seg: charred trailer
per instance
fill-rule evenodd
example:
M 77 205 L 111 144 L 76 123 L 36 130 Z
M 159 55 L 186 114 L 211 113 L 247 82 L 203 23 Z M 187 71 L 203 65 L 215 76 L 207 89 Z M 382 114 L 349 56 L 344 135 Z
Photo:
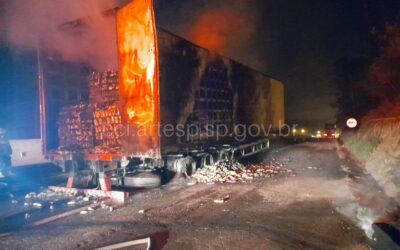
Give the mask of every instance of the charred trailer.
M 111 184 L 118 186 L 145 186 L 159 184 L 160 180 L 154 177 L 155 172 L 170 172 L 180 175 L 190 175 L 200 168 L 220 161 L 244 157 L 264 151 L 269 147 L 268 135 L 277 130 L 284 124 L 284 108 L 283 83 L 234 61 L 204 49 L 161 28 L 156 28 L 152 1 L 136 0 L 115 12 L 119 61 L 119 70 L 92 74 L 87 82 L 81 81 L 74 88 L 80 101 L 71 106 L 64 102 L 53 102 L 46 79 L 52 72 L 44 73 L 42 88 L 42 133 L 47 141 L 45 148 L 48 157 L 62 167 L 71 171 L 71 177 L 81 170 L 89 172 L 106 182 L 108 190 Z

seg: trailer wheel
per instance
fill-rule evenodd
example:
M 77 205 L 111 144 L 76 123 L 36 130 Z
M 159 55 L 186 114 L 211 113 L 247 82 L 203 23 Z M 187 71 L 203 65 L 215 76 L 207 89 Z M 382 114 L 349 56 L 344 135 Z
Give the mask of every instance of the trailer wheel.
M 210 154 L 206 154 L 202 157 L 201 162 L 201 168 L 205 168 L 210 166 L 214 164 L 214 159 L 212 155 Z
M 186 165 L 184 174 L 187 176 L 191 176 L 196 173 L 197 168 L 196 163 L 196 162 L 193 158 L 189 157 L 187 157 L 185 164 Z
M 155 188 L 160 186 L 161 184 L 161 177 L 158 175 L 152 173 L 148 173 L 144 172 L 145 173 L 139 173 L 134 175 L 126 176 L 125 175 L 124 180 L 123 182 L 125 187 L 142 188 Z
M 221 150 L 219 153 L 218 157 L 218 161 L 221 162 L 230 160 L 232 157 L 230 153 L 226 150 Z
M 186 158 L 181 158 L 176 160 L 174 164 L 174 167 L 173 171 L 179 175 L 183 175 L 186 177 L 193 175 L 196 171 L 197 169 L 195 160 L 191 157 L 184 157 Z

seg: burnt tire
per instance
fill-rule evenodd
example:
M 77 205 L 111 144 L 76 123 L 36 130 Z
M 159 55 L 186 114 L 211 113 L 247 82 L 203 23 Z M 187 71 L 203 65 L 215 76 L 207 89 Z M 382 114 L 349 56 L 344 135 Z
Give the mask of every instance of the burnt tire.
M 186 157 L 177 160 L 176 163 L 175 171 L 178 176 L 182 176 L 187 177 L 191 176 L 195 173 L 197 169 L 196 162 L 192 157 Z
M 155 188 L 160 186 L 161 184 L 161 177 L 158 175 L 151 173 L 141 173 L 133 175 L 124 177 L 124 182 L 123 182 L 125 187 L 142 188 Z

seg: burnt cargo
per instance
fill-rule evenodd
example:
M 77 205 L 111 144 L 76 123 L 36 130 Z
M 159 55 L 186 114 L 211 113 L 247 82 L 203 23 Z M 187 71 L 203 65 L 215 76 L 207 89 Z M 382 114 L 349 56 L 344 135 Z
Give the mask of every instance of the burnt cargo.
M 158 29 L 157 32 L 160 70 L 160 118 L 161 124 L 173 124 L 175 128 L 180 125 L 186 128 L 194 125 L 202 130 L 197 136 L 188 134 L 184 137 L 161 137 L 161 146 L 164 150 L 189 143 L 200 143 L 204 142 L 229 139 L 231 134 L 238 125 L 244 125 L 248 128 L 260 127 L 271 132 L 277 131 L 284 123 L 284 111 L 283 84 L 276 80 L 264 74 L 247 67 L 237 62 L 213 53 L 195 45 L 162 29 Z M 229 129 L 227 136 L 217 138 L 217 135 L 209 137 L 204 129 L 208 126 L 215 128 L 222 125 Z
M 120 66 L 119 73 L 112 71 L 90 74 L 89 68 L 79 71 L 79 79 L 72 79 L 64 84 L 64 89 L 48 77 L 55 72 L 44 69 L 45 80 L 44 106 L 48 108 L 44 112 L 44 119 L 46 139 L 52 142 L 47 144 L 47 153 L 69 143 L 65 135 L 57 134 L 56 121 L 62 118 L 67 105 L 77 105 L 83 102 L 94 111 L 91 118 L 93 128 L 92 133 L 85 131 L 86 138 L 78 148 L 92 154 L 109 154 L 123 156 L 160 159 L 165 153 L 186 151 L 191 148 L 234 142 L 232 134 L 238 125 L 255 126 L 263 127 L 268 132 L 277 131 L 284 123 L 284 88 L 281 82 L 230 59 L 204 49 L 161 28 L 156 28 L 153 15 L 139 25 L 134 21 L 149 17 L 148 12 L 153 13 L 152 6 L 143 6 L 135 9 L 135 5 L 145 1 L 135 1 L 117 12 L 117 28 Z M 140 40 L 142 33 L 149 41 L 130 50 L 122 51 L 124 39 L 130 40 L 133 36 Z M 210 135 L 206 130 L 207 126 L 227 128 L 227 133 L 222 136 L 214 134 Z M 163 129 L 167 126 L 184 129 L 185 135 L 174 132 L 166 137 Z M 53 100 L 48 86 L 55 86 L 64 99 Z M 149 133 L 140 136 L 140 125 L 145 127 L 150 124 L 156 128 Z M 136 33 L 129 33 L 126 27 L 131 22 L 136 24 Z M 142 66 L 140 61 L 132 58 L 144 56 L 149 58 Z M 75 90 L 74 99 L 67 98 L 70 90 Z M 190 127 L 199 129 L 198 133 L 189 132 Z M 65 129 L 65 125 L 60 122 L 59 129 Z M 124 73 L 129 72 L 131 78 L 124 77 Z M 135 61 L 131 64 L 125 65 L 127 61 Z M 81 77 L 86 73 L 86 79 Z M 150 58 L 146 51 L 150 51 Z
M 208 145 L 212 143 L 222 143 L 232 141 L 232 133 L 238 125 L 247 125 L 247 130 L 261 128 L 269 132 L 278 130 L 284 122 L 284 109 L 283 84 L 267 75 L 252 69 L 230 59 L 211 52 L 160 28 L 156 28 L 153 10 L 150 1 L 134 1 L 117 12 L 117 29 L 119 58 L 121 110 L 124 125 L 133 127 L 134 132 L 152 125 L 155 129 L 150 129 L 150 136 L 139 138 L 123 136 L 122 153 L 129 155 L 142 155 L 160 158 L 162 154 L 169 152 L 180 151 L 199 145 Z M 209 133 L 210 129 L 221 125 L 229 131 L 221 137 L 218 133 Z M 177 133 L 177 128 L 184 128 L 184 135 Z M 167 125 L 171 133 L 166 136 L 165 129 Z M 197 133 L 192 133 L 188 128 L 195 128 Z

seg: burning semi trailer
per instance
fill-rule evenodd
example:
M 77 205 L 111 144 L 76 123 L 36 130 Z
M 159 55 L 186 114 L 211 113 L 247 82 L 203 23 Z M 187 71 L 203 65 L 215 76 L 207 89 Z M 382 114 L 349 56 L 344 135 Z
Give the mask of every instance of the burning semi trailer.
M 196 170 L 218 162 L 245 157 L 264 151 L 269 147 L 268 134 L 281 128 L 284 122 L 284 100 L 282 83 L 236 62 L 211 52 L 160 28 L 156 28 L 152 0 L 136 0 L 122 8 L 111 12 L 117 23 L 117 43 L 119 58 L 119 70 L 93 73 L 83 81 L 83 76 L 91 70 L 81 66 L 78 71 L 69 73 L 61 69 L 62 77 L 79 77 L 66 86 L 57 86 L 52 79 L 58 75 L 54 62 L 42 59 L 40 82 L 42 136 L 45 155 L 64 169 L 70 171 L 69 187 L 73 186 L 73 180 L 84 172 L 93 177 L 95 182 L 99 181 L 103 190 L 110 190 L 111 185 L 132 187 L 160 185 L 160 176 L 164 173 L 172 173 L 179 176 L 193 174 Z M 63 93 L 74 98 L 57 99 L 53 93 Z

